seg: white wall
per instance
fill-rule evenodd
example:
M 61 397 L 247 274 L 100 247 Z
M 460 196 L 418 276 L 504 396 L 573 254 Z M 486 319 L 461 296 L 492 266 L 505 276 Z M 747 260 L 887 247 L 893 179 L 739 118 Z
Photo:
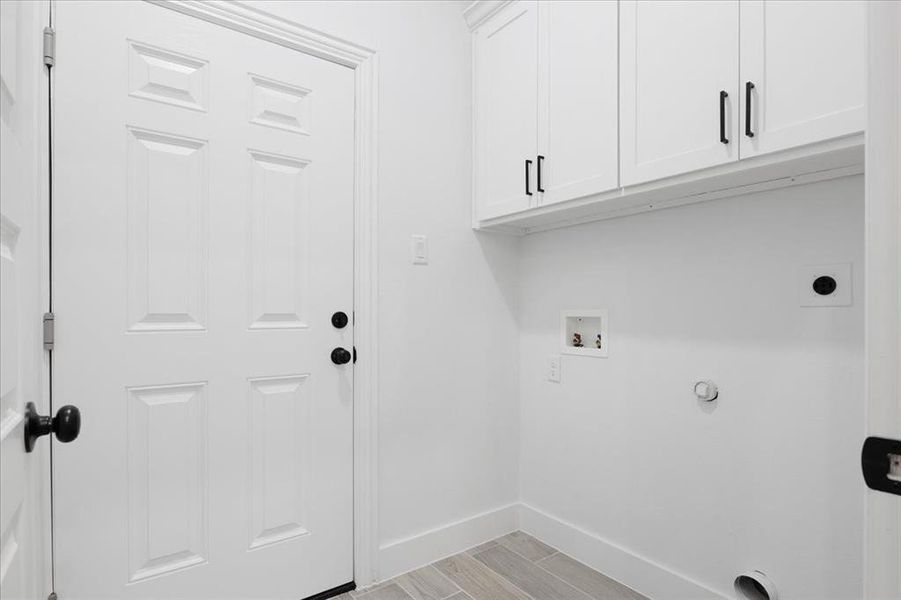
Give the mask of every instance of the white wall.
M 588 537 L 542 516 L 543 530 L 589 562 L 601 556 L 636 589 L 668 598 L 677 597 L 655 565 L 731 599 L 733 576 L 746 569 L 761 569 L 776 583 L 782 598 L 845 599 L 862 597 L 863 489 L 858 460 L 864 432 L 863 328 L 863 179 L 856 177 L 607 221 L 530 236 L 523 240 L 521 315 L 522 501 L 528 506 L 584 530 Z M 558 352 L 558 326 L 562 308 L 609 308 L 610 358 L 562 357 L 562 384 L 545 382 L 546 357 Z M 799 266 L 853 262 L 854 306 L 844 308 L 800 308 L 797 282 Z M 709 377 L 721 386 L 720 400 L 701 407 L 692 394 L 692 382 Z M 616 552 L 633 553 L 649 568 L 638 568 Z
M 375 49 L 379 56 L 379 72 L 380 342 L 380 543 L 391 555 L 382 561 L 382 577 L 430 559 L 428 552 L 441 552 L 440 545 L 402 541 L 517 501 L 517 326 L 515 320 L 517 273 L 517 239 L 475 235 L 471 229 L 471 104 L 470 39 L 457 2 L 265 2 L 253 2 L 257 8 Z M 429 236 L 431 265 L 410 265 L 410 234 L 425 234 Z M 466 543 L 467 536 L 492 534 L 487 530 L 454 537 L 454 543 Z

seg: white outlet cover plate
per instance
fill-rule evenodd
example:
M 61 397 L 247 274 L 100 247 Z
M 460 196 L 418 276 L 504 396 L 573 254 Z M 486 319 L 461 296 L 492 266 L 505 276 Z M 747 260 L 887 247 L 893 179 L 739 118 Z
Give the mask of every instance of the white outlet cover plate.
M 555 383 L 561 383 L 561 357 L 558 355 L 550 355 L 547 359 L 547 381 Z
M 852 294 L 853 283 L 852 278 L 852 263 L 840 263 L 838 264 L 804 266 L 799 269 L 798 284 L 799 301 L 801 307 L 828 307 L 851 306 L 853 301 Z M 831 276 L 836 280 L 837 286 L 835 291 L 827 296 L 817 294 L 813 289 L 813 281 L 821 276 Z

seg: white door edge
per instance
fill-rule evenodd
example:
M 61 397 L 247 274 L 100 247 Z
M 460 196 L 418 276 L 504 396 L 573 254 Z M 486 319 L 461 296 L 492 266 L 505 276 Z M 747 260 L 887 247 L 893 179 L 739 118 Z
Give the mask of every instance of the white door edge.
M 897 170 L 901 160 L 901 20 L 901 7 L 894 2 L 876 2 L 868 4 L 868 80 L 866 158 L 866 312 L 867 435 L 901 439 L 901 376 L 897 368 L 901 361 L 901 226 L 901 173 Z M 866 490 L 865 559 L 865 597 L 871 600 L 901 597 L 901 498 L 882 492 Z
M 41 190 L 40 195 L 39 220 L 42 227 L 40 244 L 41 284 L 41 302 L 44 312 L 52 311 L 50 248 L 51 231 L 52 171 L 51 165 L 52 151 L 52 94 L 54 73 L 51 67 L 49 75 L 41 77 L 40 100 L 41 105 L 38 110 Z M 40 509 L 41 519 L 44 524 L 42 545 L 44 571 L 43 577 L 49 595 L 54 591 L 53 535 L 52 522 L 52 445 L 48 443 L 48 456 L 46 478 L 48 492 L 42 499 L 44 504 Z M 48 414 L 53 414 L 51 367 L 51 355 L 45 350 L 41 367 L 41 401 L 40 406 L 47 407 Z M 35 26 L 53 26 L 56 0 L 41 0 L 38 7 L 39 21 Z
M 354 371 L 353 491 L 354 499 L 354 579 L 359 588 L 377 580 L 378 523 L 377 518 L 377 388 L 377 320 L 378 311 L 377 224 L 378 198 L 377 189 L 378 57 L 375 51 L 237 2 L 180 0 L 145 0 L 151 3 L 354 69 L 355 76 L 354 189 L 354 333 L 358 358 Z M 45 266 L 49 255 L 49 234 L 45 238 Z M 44 363 L 45 381 L 49 381 L 49 364 Z M 49 291 L 49 267 L 43 277 Z M 49 216 L 49 199 L 45 198 L 46 209 Z M 50 514 L 49 498 L 45 513 Z

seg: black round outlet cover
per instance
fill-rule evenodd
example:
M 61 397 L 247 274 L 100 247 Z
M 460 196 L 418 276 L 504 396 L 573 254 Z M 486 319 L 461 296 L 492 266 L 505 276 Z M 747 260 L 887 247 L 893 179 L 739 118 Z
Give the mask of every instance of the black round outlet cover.
M 814 281 L 812 286 L 814 291 L 818 294 L 823 296 L 827 296 L 833 293 L 837 287 L 837 282 L 833 277 L 825 275 L 816 278 Z

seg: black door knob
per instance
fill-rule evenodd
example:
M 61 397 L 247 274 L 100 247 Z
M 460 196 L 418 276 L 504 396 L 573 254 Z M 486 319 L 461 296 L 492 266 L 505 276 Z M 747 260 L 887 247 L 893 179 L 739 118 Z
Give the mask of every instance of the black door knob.
M 331 322 L 334 327 L 340 329 L 344 328 L 348 324 L 349 320 L 347 314 L 342 311 L 338 311 L 333 314 L 331 318 Z
M 331 359 L 334 364 L 338 365 L 342 365 L 347 363 L 351 361 L 352 356 L 350 352 L 343 348 L 339 347 L 334 349 L 331 353 Z
M 37 413 L 35 405 L 29 401 L 26 406 L 24 429 L 25 452 L 31 452 L 34 447 L 35 440 L 40 437 L 54 432 L 58 441 L 65 443 L 75 440 L 79 436 L 81 420 L 79 409 L 75 406 L 67 405 L 60 408 L 57 413 L 56 417 L 42 416 Z

